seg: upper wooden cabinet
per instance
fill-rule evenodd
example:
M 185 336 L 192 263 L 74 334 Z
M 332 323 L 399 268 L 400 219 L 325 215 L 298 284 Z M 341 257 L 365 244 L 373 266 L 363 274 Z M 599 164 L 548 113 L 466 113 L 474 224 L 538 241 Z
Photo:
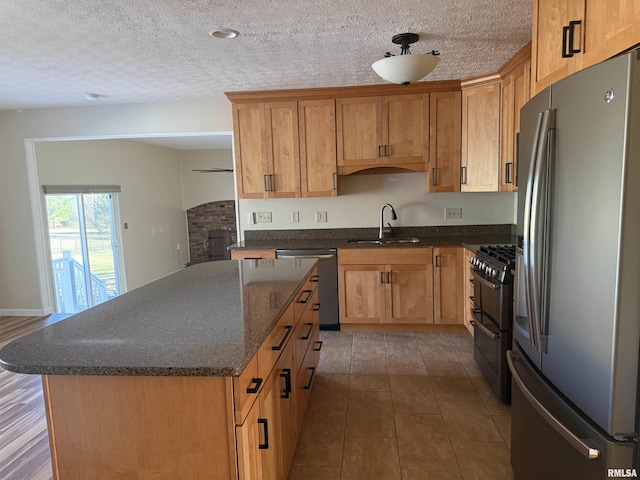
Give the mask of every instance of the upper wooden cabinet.
M 565 2 L 554 0 L 533 0 L 532 50 L 532 93 L 537 93 L 549 85 L 581 69 L 595 64 L 630 48 L 640 43 L 640 3 L 636 0 L 572 0 Z
M 498 74 L 486 76 L 462 81 L 462 147 L 461 170 L 461 191 L 479 192 L 484 191 L 498 191 L 499 181 L 500 146 L 500 78 Z
M 335 99 L 324 99 L 322 100 L 307 100 L 298 102 L 301 182 L 301 197 L 332 196 L 337 195 L 336 132 Z
M 501 125 L 500 142 L 501 140 L 500 153 L 501 161 L 499 178 L 500 178 L 499 191 L 517 191 L 517 140 L 520 129 L 520 110 L 530 98 L 530 45 L 527 45 L 509 62 L 501 69 L 500 74 L 502 79 L 501 90 L 501 114 L 500 121 Z
M 428 157 L 429 93 L 346 98 L 340 98 L 336 101 L 337 135 L 337 161 L 339 174 L 349 174 L 362 170 L 384 166 L 393 166 L 413 171 L 424 171 Z
M 427 192 L 460 192 L 461 133 L 461 101 L 462 95 L 460 91 L 452 91 L 450 92 L 435 92 L 430 94 L 429 111 L 429 164 L 426 189 Z
M 300 196 L 300 170 L 298 124 L 298 112 L 296 102 L 275 102 L 273 103 L 239 104 L 233 105 L 234 123 L 234 134 L 236 165 L 236 174 L 239 198 L 282 198 Z

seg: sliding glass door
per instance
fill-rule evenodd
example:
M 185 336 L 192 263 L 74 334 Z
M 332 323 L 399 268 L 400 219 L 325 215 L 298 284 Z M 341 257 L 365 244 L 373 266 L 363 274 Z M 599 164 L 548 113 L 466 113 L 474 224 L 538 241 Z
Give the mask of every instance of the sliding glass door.
M 114 193 L 65 193 L 65 194 L 45 194 L 56 307 L 57 313 L 76 313 L 103 302 L 120 294 L 119 248 L 115 233 Z

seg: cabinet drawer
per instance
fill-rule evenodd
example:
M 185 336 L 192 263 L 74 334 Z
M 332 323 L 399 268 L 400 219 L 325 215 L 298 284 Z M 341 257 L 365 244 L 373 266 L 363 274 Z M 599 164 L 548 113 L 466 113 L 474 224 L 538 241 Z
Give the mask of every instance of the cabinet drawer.
M 316 366 L 315 362 L 316 354 L 313 350 L 313 348 L 308 348 L 296 377 L 295 389 L 296 393 L 296 424 L 301 425 L 307 405 L 316 372 Z
M 294 309 L 295 322 L 298 323 L 306 308 L 312 301 L 312 296 L 317 289 L 318 281 L 317 267 L 312 270 L 312 271 L 305 283 L 297 293 L 293 303 Z
M 256 354 L 245 368 L 240 376 L 233 378 L 235 420 L 238 425 L 242 424 L 254 402 L 258 398 L 258 394 L 266 377 L 259 377 L 258 370 L 258 358 Z
M 318 313 L 320 305 L 317 301 L 318 299 L 317 289 L 313 295 L 311 300 L 302 315 L 296 326 L 294 334 L 295 342 L 295 355 L 296 373 L 300 367 L 308 347 L 312 340 L 314 331 L 318 325 Z
M 293 333 L 294 325 L 294 310 L 291 304 L 281 317 L 275 326 L 260 347 L 257 354 L 258 360 L 258 371 L 259 377 L 266 379 L 270 373 Z
M 339 249 L 338 260 L 340 265 L 349 264 L 413 264 L 426 263 L 430 264 L 432 261 L 432 247 L 408 247 L 406 248 L 387 248 Z

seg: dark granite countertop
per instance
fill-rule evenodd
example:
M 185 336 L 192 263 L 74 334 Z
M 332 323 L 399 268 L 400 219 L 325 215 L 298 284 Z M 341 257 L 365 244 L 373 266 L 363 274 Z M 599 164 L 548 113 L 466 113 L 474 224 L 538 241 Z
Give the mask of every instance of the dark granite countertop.
M 230 246 L 230 249 L 315 249 L 338 248 L 409 248 L 435 246 L 463 246 L 467 247 L 480 245 L 511 244 L 515 242 L 512 225 L 473 225 L 475 226 L 437 227 L 405 227 L 395 228 L 391 238 L 409 238 L 414 237 L 421 240 L 417 243 L 401 243 L 367 244 L 348 242 L 355 239 L 377 239 L 379 229 L 371 228 L 324 229 L 290 230 L 245 231 L 245 241 Z
M 315 260 L 293 260 L 281 259 L 208 262 L 192 266 L 134 290 L 16 340 L 0 349 L 0 365 L 8 370 L 20 373 L 62 375 L 116 375 L 207 376 L 235 376 L 240 374 L 274 326 L 315 264 Z

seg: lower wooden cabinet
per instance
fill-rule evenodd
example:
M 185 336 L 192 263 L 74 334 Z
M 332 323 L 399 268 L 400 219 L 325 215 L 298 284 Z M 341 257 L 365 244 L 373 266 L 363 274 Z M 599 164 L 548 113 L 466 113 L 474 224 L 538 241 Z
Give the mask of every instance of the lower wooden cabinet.
M 365 324 L 386 323 L 433 323 L 432 272 L 432 248 L 345 249 L 339 250 L 338 259 L 340 322 Z
M 461 247 L 439 247 L 433 249 L 434 265 L 433 271 L 434 285 L 434 323 L 439 324 L 463 324 L 463 306 L 462 302 L 464 249 Z
M 231 260 L 254 259 L 276 259 L 276 254 L 275 250 L 254 250 L 239 249 L 231 251 Z

